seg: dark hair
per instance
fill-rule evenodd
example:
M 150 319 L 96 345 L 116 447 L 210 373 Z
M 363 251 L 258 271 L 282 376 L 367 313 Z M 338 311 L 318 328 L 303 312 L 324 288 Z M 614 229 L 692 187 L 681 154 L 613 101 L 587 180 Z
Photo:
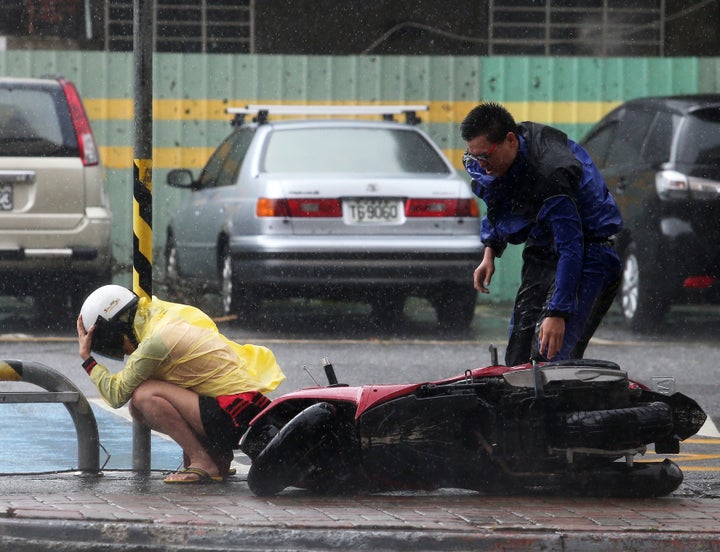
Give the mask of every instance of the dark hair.
M 494 102 L 483 102 L 471 110 L 461 123 L 460 128 L 460 132 L 464 141 L 469 141 L 478 136 L 486 136 L 489 142 L 494 143 L 498 143 L 502 141 L 509 132 L 517 133 L 517 125 L 513 117 L 507 109 L 498 103 Z

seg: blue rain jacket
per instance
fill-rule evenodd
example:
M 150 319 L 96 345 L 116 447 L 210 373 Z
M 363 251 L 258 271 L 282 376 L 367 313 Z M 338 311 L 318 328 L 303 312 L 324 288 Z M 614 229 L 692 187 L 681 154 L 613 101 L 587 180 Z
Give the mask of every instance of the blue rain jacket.
M 581 280 L 586 243 L 606 240 L 622 230 L 622 220 L 619 210 L 600 173 L 587 152 L 558 129 L 531 122 L 525 122 L 518 125 L 520 149 L 515 161 L 506 174 L 499 178 L 488 176 L 475 160 L 471 160 L 465 167 L 473 182 L 473 192 L 486 203 L 487 213 L 481 223 L 481 240 L 501 257 L 507 243 L 551 248 L 558 256 L 558 260 L 554 293 L 547 305 L 548 313 L 569 316 L 575 312 L 577 292 Z

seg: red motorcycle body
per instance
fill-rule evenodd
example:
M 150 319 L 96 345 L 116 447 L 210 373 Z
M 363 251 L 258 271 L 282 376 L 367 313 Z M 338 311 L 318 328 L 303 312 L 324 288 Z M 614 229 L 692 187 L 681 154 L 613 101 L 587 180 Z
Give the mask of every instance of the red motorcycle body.
M 695 401 L 679 393 L 667 397 L 631 380 L 616 364 L 597 360 L 578 360 L 515 367 L 495 366 L 477 368 L 451 378 L 431 382 L 350 387 L 336 384 L 333 368 L 325 366 L 331 385 L 294 391 L 276 399 L 252 421 L 240 447 L 253 461 L 247 480 L 252 491 L 262 496 L 277 493 L 290 486 L 324 493 L 361 492 L 452 487 L 488 492 L 513 492 L 544 491 L 603 496 L 662 496 L 675 490 L 682 482 L 682 472 L 672 461 L 635 462 L 652 443 L 657 453 L 678 453 L 680 441 L 696 433 L 705 421 L 705 414 Z

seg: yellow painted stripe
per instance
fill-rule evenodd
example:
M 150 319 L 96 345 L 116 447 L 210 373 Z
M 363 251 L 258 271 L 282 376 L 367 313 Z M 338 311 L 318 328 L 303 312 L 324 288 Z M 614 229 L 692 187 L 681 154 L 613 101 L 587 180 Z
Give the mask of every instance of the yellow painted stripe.
M 0 381 L 22 381 L 22 377 L 8 364 L 4 362 L 0 362 Z
M 620 104 L 620 102 L 503 102 L 504 106 L 512 113 L 516 121 L 530 120 L 540 122 L 558 124 L 593 124 L 612 109 Z M 453 102 L 453 116 L 446 122 L 460 123 L 465 116 L 479 102 Z M 431 103 L 431 114 L 434 115 L 439 111 L 434 103 Z
M 138 179 L 139 183 L 143 185 L 147 189 L 150 194 L 152 194 L 152 175 L 153 159 L 135 159 L 134 162 L 138 169 Z
M 518 121 L 527 120 L 558 124 L 585 124 L 597 122 L 601 117 L 621 102 L 572 102 L 508 102 L 504 103 Z M 248 104 L 259 103 L 278 104 L 282 102 L 267 102 L 255 99 L 235 100 L 230 101 L 206 99 L 154 99 L 153 104 L 153 116 L 155 120 L 217 120 L 230 121 L 230 116 L 224 111 L 228 107 L 243 107 Z M 85 106 L 91 120 L 132 120 L 134 109 L 132 99 L 93 99 L 85 99 Z M 419 114 L 425 122 L 458 124 L 478 102 L 465 102 L 432 101 L 426 102 L 430 110 Z M 357 102 L 353 101 L 317 102 L 302 102 L 307 105 L 354 105 L 367 103 L 382 104 L 390 104 L 394 102 Z M 297 116 L 286 116 L 290 118 Z
M 176 147 L 174 148 L 153 148 L 153 168 L 158 169 L 185 168 L 198 169 L 203 167 L 215 149 L 211 147 Z M 129 146 L 102 146 L 99 148 L 104 167 L 111 169 L 130 169 L 133 164 L 133 148 Z M 443 149 L 444 153 L 456 168 L 462 169 L 462 163 L 463 149 Z
M 139 252 L 152 264 L 152 228 L 141 218 L 139 204 L 137 201 L 133 201 L 133 219 L 135 223 L 133 229 L 133 230 L 138 239 Z
M 683 443 L 706 444 L 720 444 L 720 439 L 712 438 L 691 438 L 683 441 Z
M 88 117 L 92 120 L 132 120 L 134 111 L 134 103 L 132 99 L 94 99 L 88 98 L 83 101 Z
M 517 120 L 532 120 L 553 124 L 593 124 L 620 102 L 509 102 L 504 104 L 513 114 Z M 258 101 L 242 100 L 228 102 L 221 100 L 153 100 L 153 115 L 155 120 L 174 120 L 181 121 L 214 120 L 230 121 L 230 117 L 224 110 L 229 106 L 241 107 Z M 202 168 L 213 151 L 213 147 L 164 147 L 153 149 L 153 167 L 160 169 L 166 169 L 182 167 L 196 169 Z M 459 124 L 477 102 L 429 102 L 429 111 L 419 114 L 425 122 Z M 86 107 L 91 119 L 106 120 L 132 120 L 133 100 L 115 100 L 91 99 L 86 101 Z M 132 167 L 133 157 L 133 146 L 100 146 L 103 164 L 109 169 L 126 169 Z M 456 168 L 462 169 L 463 149 L 444 149 L 444 153 Z M 332 105 L 352 105 L 360 102 L 332 102 Z M 304 102 L 308 105 L 320 105 L 328 102 Z M 292 118 L 297 116 L 285 116 L 276 118 Z
M 153 167 L 166 169 L 183 167 L 188 168 L 200 168 L 206 163 L 214 148 L 210 147 L 178 147 L 174 148 L 153 148 Z M 130 169 L 133 165 L 133 146 L 100 146 L 100 150 L 103 163 L 107 168 L 116 169 Z
M 145 290 L 141 285 L 140 280 L 140 276 L 136 269 L 133 267 L 132 278 L 132 288 L 133 292 L 137 294 L 138 296 L 146 298 L 150 298 L 151 294 L 150 290 Z

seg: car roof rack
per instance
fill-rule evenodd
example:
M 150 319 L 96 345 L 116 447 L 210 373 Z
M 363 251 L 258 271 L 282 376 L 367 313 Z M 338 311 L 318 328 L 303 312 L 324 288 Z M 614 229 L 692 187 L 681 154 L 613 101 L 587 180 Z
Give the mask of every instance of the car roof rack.
M 233 115 L 233 119 L 231 121 L 231 126 L 236 127 L 242 126 L 245 122 L 245 117 L 248 115 L 255 114 L 258 112 L 250 110 L 246 108 L 238 108 L 228 107 L 225 111 L 229 114 Z
M 339 115 L 349 116 L 354 115 L 381 115 L 384 120 L 393 121 L 395 115 L 405 115 L 407 124 L 416 125 L 422 121 L 417 115 L 417 111 L 427 111 L 430 107 L 426 105 L 316 105 L 291 104 L 250 104 L 243 108 L 236 108 L 230 107 L 226 108 L 226 113 L 234 115 L 231 125 L 240 127 L 244 122 L 246 115 L 255 114 L 254 121 L 261 125 L 267 123 L 270 114 L 285 115 L 312 115 L 316 116 Z

